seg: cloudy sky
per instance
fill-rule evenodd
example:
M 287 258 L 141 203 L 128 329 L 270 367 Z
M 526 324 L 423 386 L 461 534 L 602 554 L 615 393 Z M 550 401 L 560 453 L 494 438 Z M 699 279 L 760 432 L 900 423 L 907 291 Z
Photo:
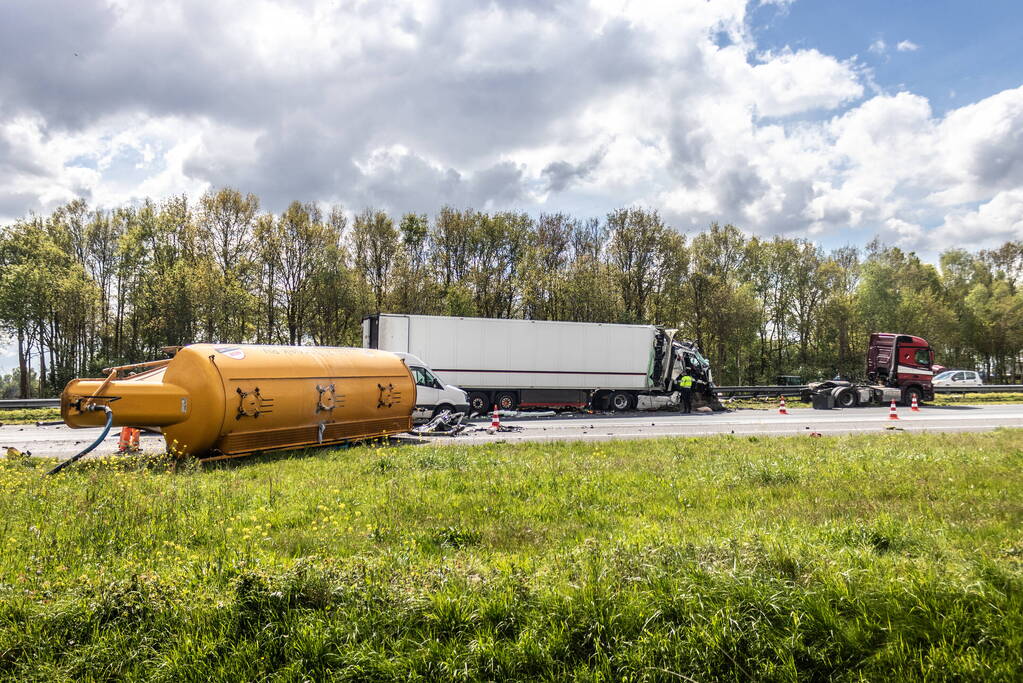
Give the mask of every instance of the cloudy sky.
M 753 234 L 807 236 L 827 246 L 864 243 L 874 236 L 927 254 L 955 245 L 977 248 L 1023 237 L 1023 66 L 1019 45 L 1019 0 L 901 0 L 676 0 L 670 1 L 420 0 L 3 0 L 0 11 L 0 224 L 80 196 L 103 208 L 227 185 L 258 194 L 267 210 L 279 210 L 293 199 L 434 213 L 441 205 L 567 212 L 586 218 L 632 203 L 657 209 L 680 231 L 699 230 L 712 221 L 731 222 Z

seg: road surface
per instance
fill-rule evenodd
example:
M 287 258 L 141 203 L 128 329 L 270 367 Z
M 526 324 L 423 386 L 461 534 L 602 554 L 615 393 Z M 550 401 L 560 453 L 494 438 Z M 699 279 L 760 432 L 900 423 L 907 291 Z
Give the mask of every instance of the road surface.
M 483 443 L 496 441 L 593 440 L 698 436 L 720 434 L 753 435 L 797 435 L 815 432 L 824 435 L 856 433 L 879 433 L 892 430 L 939 432 L 985 431 L 1001 427 L 1023 427 L 1023 404 L 1012 405 L 923 406 L 918 413 L 902 407 L 898 407 L 899 420 L 889 420 L 889 407 L 876 407 L 821 411 L 804 408 L 789 408 L 789 415 L 780 415 L 774 410 L 738 410 L 733 412 L 684 415 L 673 413 L 634 413 L 626 415 L 585 415 L 540 419 L 502 420 L 502 425 L 523 426 L 523 431 L 497 434 L 475 433 L 454 437 L 428 437 L 434 443 Z
M 852 433 L 880 433 L 889 430 L 944 432 L 985 431 L 1001 426 L 1023 427 L 1023 404 L 1013 405 L 984 405 L 926 406 L 916 413 L 900 406 L 898 421 L 888 420 L 888 407 L 820 411 L 804 408 L 792 408 L 789 415 L 779 415 L 776 411 L 748 410 L 711 414 L 701 413 L 685 416 L 666 412 L 604 415 L 566 415 L 544 418 L 520 418 L 504 419 L 501 424 L 522 427 L 522 431 L 493 434 L 478 432 L 452 437 L 402 437 L 410 441 L 441 444 L 456 443 L 465 444 L 557 440 L 599 440 L 696 436 L 718 434 L 756 435 L 796 435 L 816 432 L 825 435 Z M 66 458 L 82 449 L 98 436 L 100 429 L 71 429 L 64 426 L 37 427 L 28 425 L 5 425 L 0 428 L 0 446 L 12 446 L 35 455 Z M 141 444 L 144 451 L 159 452 L 165 448 L 161 435 L 142 433 Z M 114 428 L 100 447 L 93 451 L 97 456 L 116 453 L 118 429 Z M 484 428 L 491 422 L 489 418 L 475 420 L 473 424 Z

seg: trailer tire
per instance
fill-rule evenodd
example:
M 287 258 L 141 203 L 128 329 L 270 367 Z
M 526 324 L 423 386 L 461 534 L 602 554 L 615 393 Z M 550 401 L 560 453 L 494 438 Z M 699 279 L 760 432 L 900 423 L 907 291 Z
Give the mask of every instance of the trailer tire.
M 616 412 L 622 412 L 633 408 L 635 404 L 635 398 L 628 393 L 624 392 L 612 392 L 609 403 L 610 409 Z
M 851 390 L 847 389 L 838 392 L 835 397 L 835 405 L 842 408 L 850 408 L 856 406 L 857 402 L 855 393 Z
M 491 406 L 489 397 L 485 393 L 479 392 L 472 392 L 468 394 L 469 414 L 483 414 L 487 412 Z
M 495 402 L 499 410 L 514 410 L 518 403 L 516 395 L 511 392 L 499 392 L 495 397 Z

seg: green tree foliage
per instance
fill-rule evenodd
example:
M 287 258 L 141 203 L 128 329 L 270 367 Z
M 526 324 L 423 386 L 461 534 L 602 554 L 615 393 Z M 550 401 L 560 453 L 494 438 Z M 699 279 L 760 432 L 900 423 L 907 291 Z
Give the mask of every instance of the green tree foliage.
M 565 214 L 494 213 L 445 207 L 434 217 L 409 212 L 397 219 L 372 207 L 354 214 L 295 201 L 280 214 L 261 212 L 257 197 L 226 188 L 204 194 L 194 206 L 184 196 L 108 211 L 93 210 L 82 200 L 71 201 L 46 217 L 27 217 L 0 231 L 0 332 L 16 344 L 20 364 L 6 381 L 21 396 L 54 394 L 70 377 L 100 373 L 102 367 L 160 357 L 162 347 L 203 341 L 341 345 L 361 344 L 361 318 L 375 311 L 665 325 L 698 342 L 713 364 L 718 383 L 771 383 L 778 374 L 800 374 L 806 379 L 861 372 L 867 337 L 873 331 L 899 331 L 927 337 L 942 364 L 985 368 L 994 378 L 1019 378 L 1023 348 L 1023 242 L 1009 242 L 994 250 L 944 252 L 938 267 L 922 262 L 915 254 L 874 242 L 863 253 L 849 246 L 828 253 L 805 239 L 748 237 L 736 226 L 715 224 L 689 238 L 666 225 L 657 212 L 635 207 L 613 211 L 602 219 L 580 220 Z

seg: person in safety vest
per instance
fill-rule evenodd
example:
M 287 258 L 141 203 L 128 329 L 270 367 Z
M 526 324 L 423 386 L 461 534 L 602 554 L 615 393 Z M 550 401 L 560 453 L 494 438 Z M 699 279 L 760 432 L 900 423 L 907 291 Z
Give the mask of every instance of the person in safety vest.
M 676 386 L 680 394 L 680 402 L 683 409 L 682 413 L 687 414 L 692 412 L 692 389 L 694 378 L 686 371 L 680 376 L 676 382 Z

